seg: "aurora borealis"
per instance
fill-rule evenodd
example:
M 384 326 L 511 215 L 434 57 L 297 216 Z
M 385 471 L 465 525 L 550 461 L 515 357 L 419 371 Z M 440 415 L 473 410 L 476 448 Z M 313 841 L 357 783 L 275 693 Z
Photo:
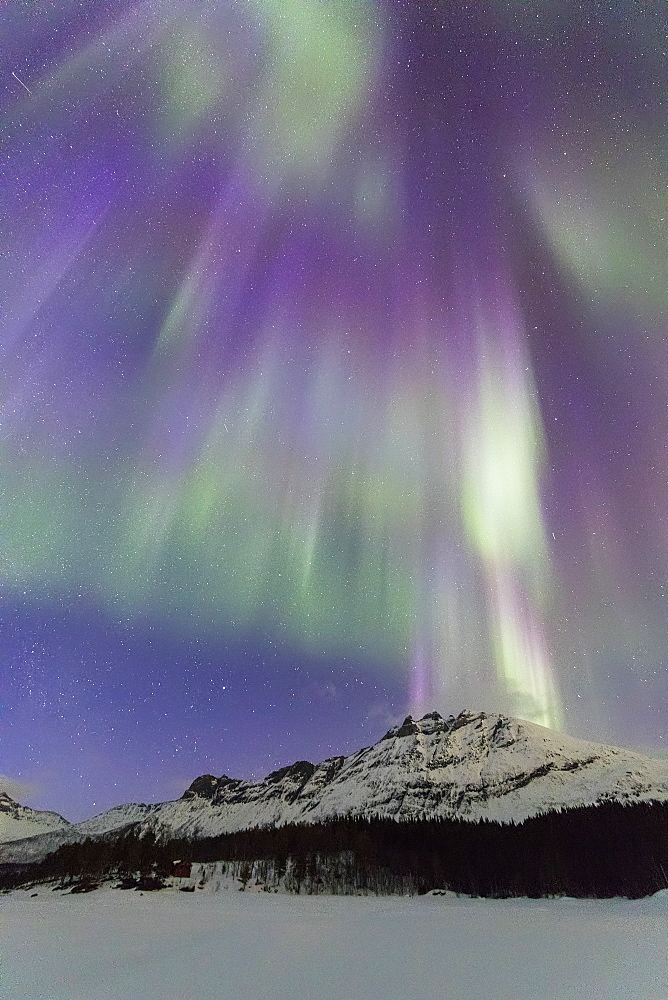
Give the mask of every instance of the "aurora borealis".
M 666 3 L 660 2 L 313 0 L 6 0 L 0 6 L 2 49 L 0 217 L 2 719 L 5 772 L 32 792 L 31 803 L 79 817 L 122 800 L 176 796 L 197 773 L 261 774 L 299 756 L 317 760 L 380 737 L 384 724 L 412 711 L 498 710 L 610 743 L 662 748 L 667 716 L 668 460 Z

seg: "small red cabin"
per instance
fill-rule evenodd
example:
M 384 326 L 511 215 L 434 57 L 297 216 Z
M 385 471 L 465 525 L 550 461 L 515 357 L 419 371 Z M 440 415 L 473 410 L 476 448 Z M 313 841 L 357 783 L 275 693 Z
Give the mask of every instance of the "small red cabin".
M 171 873 L 172 877 L 181 878 L 191 878 L 191 862 L 180 860 L 172 862 L 172 871 Z

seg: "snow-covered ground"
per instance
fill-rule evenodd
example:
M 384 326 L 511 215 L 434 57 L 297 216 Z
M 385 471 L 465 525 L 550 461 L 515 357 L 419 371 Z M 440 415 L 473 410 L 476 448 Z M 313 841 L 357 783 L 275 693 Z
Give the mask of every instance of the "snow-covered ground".
M 511 900 L 476 900 L 452 897 L 386 898 L 305 897 L 233 892 L 183 894 L 175 890 L 146 894 L 106 889 L 73 897 L 42 888 L 35 899 L 28 890 L 0 897 L 2 910 L 0 996 L 7 1000 L 282 1000 L 560 1000 L 664 1000 L 668 995 L 668 891 L 641 901 Z

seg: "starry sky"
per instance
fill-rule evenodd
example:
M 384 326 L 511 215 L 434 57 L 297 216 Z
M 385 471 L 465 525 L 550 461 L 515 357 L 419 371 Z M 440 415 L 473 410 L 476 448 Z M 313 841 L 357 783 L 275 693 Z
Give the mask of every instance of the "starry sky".
M 20 801 L 79 819 L 123 801 L 175 798 L 201 772 L 256 778 L 297 758 L 319 759 L 367 745 L 408 712 L 498 710 L 585 737 L 662 752 L 668 715 L 668 368 L 667 5 L 662 0 L 89 0 L 4 0 L 0 5 L 0 770 Z

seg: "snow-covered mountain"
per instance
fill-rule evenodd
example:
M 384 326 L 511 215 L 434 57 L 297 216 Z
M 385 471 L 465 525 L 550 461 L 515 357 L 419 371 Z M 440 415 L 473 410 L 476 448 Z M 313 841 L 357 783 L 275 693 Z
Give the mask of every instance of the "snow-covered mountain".
M 5 792 L 0 792 L 0 843 L 4 843 L 29 838 L 52 831 L 60 831 L 70 828 L 72 824 L 55 812 L 37 810 L 21 805 L 14 800 Z
M 416 721 L 410 715 L 401 725 L 390 729 L 380 741 L 347 757 L 333 757 L 317 765 L 301 760 L 256 782 L 206 775 L 197 778 L 179 800 L 151 805 L 125 804 L 84 822 L 3 847 L 0 860 L 8 862 L 36 860 L 63 843 L 117 831 L 135 822 L 169 835 L 195 838 L 290 823 L 316 823 L 339 817 L 390 817 L 400 821 L 422 818 L 456 818 L 516 823 L 542 813 L 609 802 L 668 801 L 668 763 L 634 752 L 575 739 L 531 723 L 497 715 L 465 712 L 446 719 L 433 712 Z

